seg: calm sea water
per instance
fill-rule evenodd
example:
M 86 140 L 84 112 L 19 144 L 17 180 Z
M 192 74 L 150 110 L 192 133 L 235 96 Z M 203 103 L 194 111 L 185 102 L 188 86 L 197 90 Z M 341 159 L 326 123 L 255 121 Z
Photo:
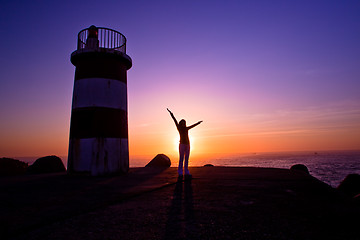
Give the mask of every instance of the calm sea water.
M 202 166 L 206 164 L 212 164 L 216 166 L 232 166 L 245 167 L 243 166 L 258 167 L 283 168 L 288 169 L 295 164 L 304 164 L 309 170 L 311 175 L 328 184 L 336 188 L 342 180 L 349 174 L 354 173 L 360 174 L 360 151 L 325 151 L 323 152 L 292 152 L 270 153 L 244 154 L 230 155 L 199 157 L 190 157 L 190 166 Z M 151 160 L 151 156 L 143 157 L 130 157 L 130 167 L 143 167 Z M 16 158 L 30 164 L 37 159 L 33 157 L 27 158 Z M 66 167 L 67 160 L 67 156 L 61 156 L 61 157 Z M 172 158 L 172 166 L 177 166 L 177 159 Z
M 266 153 L 247 155 L 230 156 L 225 158 L 214 159 L 210 161 L 213 165 L 232 166 L 238 166 L 243 167 L 245 166 L 258 167 L 283 168 L 288 169 L 295 164 L 304 164 L 308 169 L 311 175 L 328 184 L 336 188 L 342 180 L 349 174 L 354 173 L 360 174 L 360 151 L 330 151 L 328 152 L 309 152 L 275 153 Z

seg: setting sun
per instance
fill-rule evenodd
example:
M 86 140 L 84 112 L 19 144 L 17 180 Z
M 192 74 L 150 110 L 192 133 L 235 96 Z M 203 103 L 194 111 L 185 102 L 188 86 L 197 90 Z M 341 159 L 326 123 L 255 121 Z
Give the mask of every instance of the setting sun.
M 179 150 L 179 136 L 175 136 L 177 137 L 174 137 L 173 142 L 174 143 L 173 146 L 173 150 L 174 152 L 178 152 Z M 189 135 L 190 143 L 191 146 L 190 151 L 194 151 L 196 145 L 195 144 L 194 138 L 191 136 L 191 132 Z

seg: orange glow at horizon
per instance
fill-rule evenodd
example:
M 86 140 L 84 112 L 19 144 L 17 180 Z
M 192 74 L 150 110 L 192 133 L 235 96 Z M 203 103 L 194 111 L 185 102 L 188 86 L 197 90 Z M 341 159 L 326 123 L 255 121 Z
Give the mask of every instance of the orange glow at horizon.
M 188 116 L 174 111 L 175 116 L 179 119 L 185 118 L 189 125 L 201 120 L 205 121 L 189 131 L 189 135 L 191 143 L 191 150 L 190 161 L 195 161 L 199 156 L 224 155 L 228 154 L 291 151 L 351 150 L 358 150 L 360 145 L 360 123 L 356 118 L 352 119 L 346 116 L 346 112 L 330 114 L 311 110 L 299 113 L 295 111 L 286 113 L 262 114 L 244 114 L 233 118 L 234 112 L 228 114 L 224 111 L 218 116 L 207 109 L 196 111 L 190 108 Z M 147 118 L 140 117 L 135 114 L 129 116 L 129 145 L 130 157 L 139 156 L 146 156 L 150 158 L 162 152 L 176 161 L 178 158 L 179 135 L 174 123 L 166 111 L 166 106 L 152 111 L 153 114 L 147 113 Z M 53 129 L 49 126 L 45 130 L 39 131 L 40 126 L 34 127 L 23 126 L 22 132 L 8 130 L 1 133 L 7 138 L 0 138 L 0 150 L 2 157 L 40 156 L 53 154 L 66 157 L 68 149 L 68 126 L 61 129 Z M 353 110 L 349 110 L 350 114 L 354 114 Z M 306 119 L 300 117 L 306 115 Z
M 190 130 L 189 135 L 191 139 L 191 162 L 199 155 L 204 155 L 270 152 L 293 151 L 351 150 L 358 150 L 360 145 L 360 123 L 353 117 L 354 109 L 345 110 L 335 106 L 333 110 L 311 109 L 306 109 L 299 111 L 291 111 L 265 112 L 261 114 L 244 113 L 240 114 L 233 111 L 226 112 L 223 107 L 222 113 L 209 111 L 210 108 L 201 108 L 197 111 L 192 108 L 188 109 L 189 115 L 182 116 L 177 111 L 173 112 L 178 119 L 185 118 L 189 125 L 199 120 L 205 120 L 202 124 Z M 154 156 L 160 152 L 178 158 L 178 133 L 173 122 L 163 106 L 152 115 L 162 117 L 151 119 L 147 119 L 151 124 L 140 126 L 136 124 L 136 119 L 130 126 L 130 155 L 149 155 Z

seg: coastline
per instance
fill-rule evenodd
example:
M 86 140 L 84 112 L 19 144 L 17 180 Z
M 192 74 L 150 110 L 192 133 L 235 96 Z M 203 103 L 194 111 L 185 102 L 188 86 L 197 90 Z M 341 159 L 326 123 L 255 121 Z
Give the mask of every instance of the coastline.
M 282 168 L 289 169 L 292 165 L 299 164 L 303 164 L 308 167 L 311 174 L 320 180 L 336 188 L 347 175 L 355 173 L 360 174 L 360 169 L 359 165 L 360 157 L 360 150 L 333 150 L 331 151 L 301 151 L 279 152 L 252 153 L 236 154 L 215 154 L 217 155 L 208 154 L 204 155 L 200 154 L 191 154 L 190 163 L 190 167 L 198 167 L 203 166 L 206 164 L 212 164 L 215 166 L 240 167 L 249 167 Z M 130 155 L 130 167 L 143 167 L 156 155 Z M 38 157 L 13 157 L 30 164 L 31 165 Z M 172 161 L 172 166 L 177 166 L 177 155 L 168 155 Z M 66 168 L 67 165 L 67 156 L 60 156 Z
M 165 239 L 222 239 L 226 238 L 263 239 L 317 239 L 321 238 L 334 239 L 355 239 L 360 232 L 351 219 L 360 214 L 360 208 L 328 185 L 311 176 L 286 169 L 242 167 L 190 167 L 194 178 L 190 181 L 177 182 L 176 168 L 172 167 L 167 169 L 141 168 L 132 168 L 128 174 L 120 176 L 99 177 L 70 176 L 63 173 L 5 177 L 1 177 L 0 187 L 4 190 L 0 192 L 1 202 L 1 239 Z

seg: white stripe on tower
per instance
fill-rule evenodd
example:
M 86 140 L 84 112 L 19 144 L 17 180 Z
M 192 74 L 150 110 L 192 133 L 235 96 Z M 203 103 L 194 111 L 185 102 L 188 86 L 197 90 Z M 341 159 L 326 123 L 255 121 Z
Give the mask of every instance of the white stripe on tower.
M 70 139 L 70 147 L 69 152 L 76 154 L 76 160 L 73 164 L 73 168 L 76 169 L 76 172 L 91 172 L 92 175 L 101 175 L 110 170 L 108 169 L 125 169 L 129 168 L 128 145 L 128 138 L 103 138 L 103 141 L 101 141 L 97 138 L 84 138 L 82 139 Z M 119 159 L 119 157 L 124 161 L 114 161 L 110 159 Z

